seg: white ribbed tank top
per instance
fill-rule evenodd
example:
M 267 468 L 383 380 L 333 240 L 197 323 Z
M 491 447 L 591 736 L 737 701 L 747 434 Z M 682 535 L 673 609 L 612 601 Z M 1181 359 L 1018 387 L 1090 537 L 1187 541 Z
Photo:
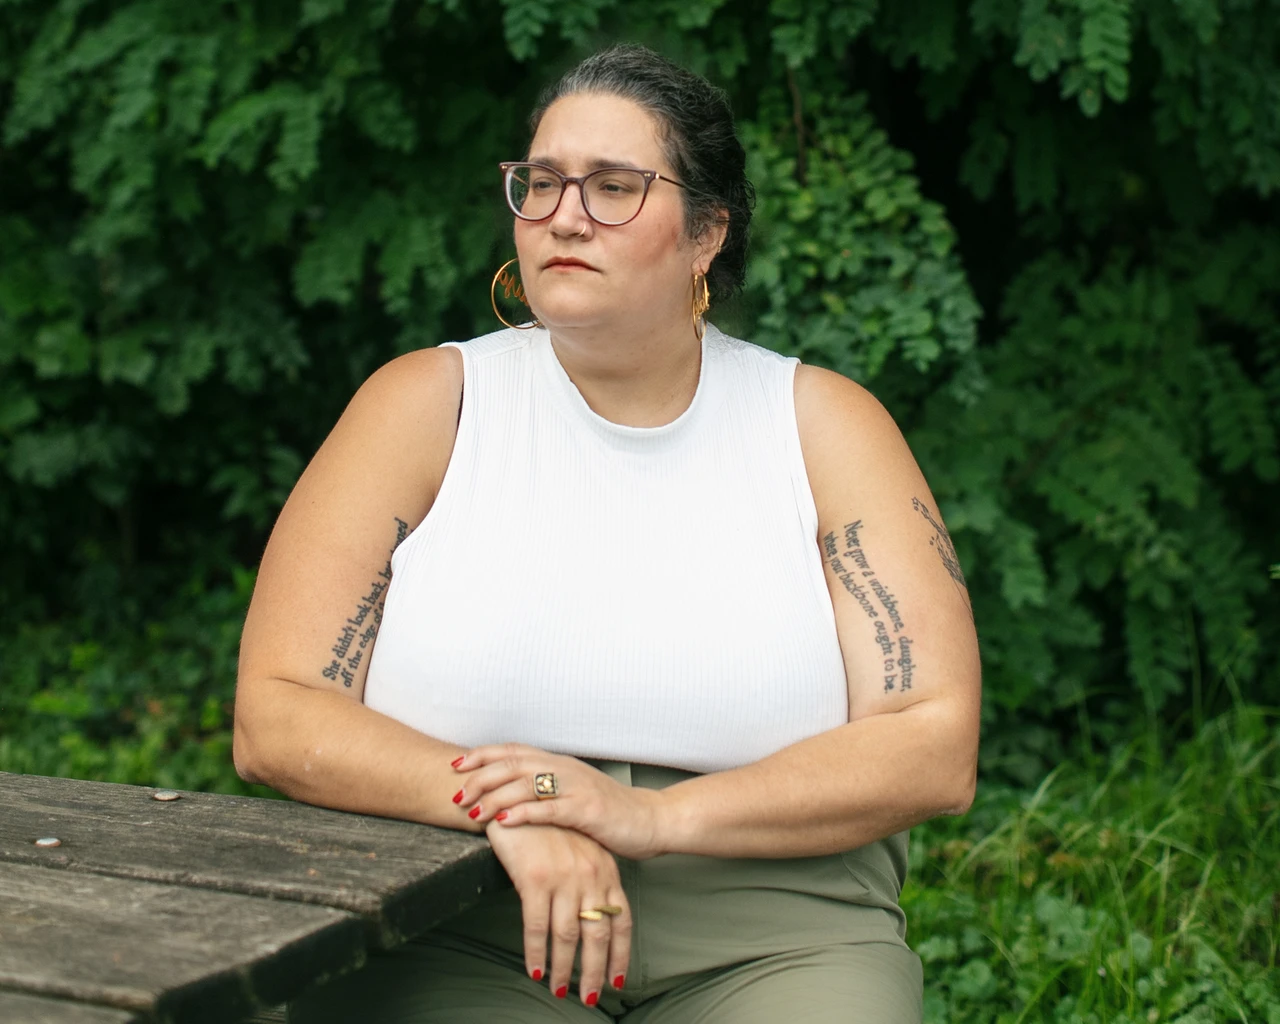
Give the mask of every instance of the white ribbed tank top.
M 699 381 L 691 406 L 670 424 L 646 429 L 614 424 L 591 410 L 557 359 L 546 330 L 506 330 L 462 343 L 464 395 L 454 450 L 434 506 L 392 556 L 393 575 L 366 682 L 364 703 L 425 733 L 464 746 L 515 741 L 574 756 L 640 762 L 706 772 L 741 766 L 848 720 L 846 678 L 817 540 L 817 516 L 800 449 L 793 397 L 795 361 L 707 327 Z

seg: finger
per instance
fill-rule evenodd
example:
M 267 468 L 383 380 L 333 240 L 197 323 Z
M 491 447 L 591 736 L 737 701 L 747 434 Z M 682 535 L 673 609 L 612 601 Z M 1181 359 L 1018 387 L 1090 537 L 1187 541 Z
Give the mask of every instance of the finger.
M 547 770 L 547 755 L 541 754 L 536 757 L 523 752 L 512 752 L 503 758 L 475 768 L 465 779 L 453 801 L 468 813 L 476 802 L 483 800 L 486 795 L 503 786 L 514 783 L 521 783 L 529 797 L 537 799 L 536 782 L 539 775 Z M 561 776 L 562 784 L 565 780 L 562 772 L 550 774 Z
M 522 895 L 523 941 L 527 973 L 535 981 L 540 981 L 546 976 L 547 939 L 551 915 L 551 896 L 545 889 Z
M 581 968 L 579 997 L 587 1006 L 595 1006 L 602 988 L 608 962 L 613 929 L 609 918 L 606 916 L 599 921 L 581 920 Z M 583 908 L 592 908 L 600 906 L 608 902 L 605 898 L 584 900 Z
M 463 813 L 471 812 L 477 803 L 483 803 L 486 809 L 494 813 L 503 808 L 492 804 L 490 795 L 506 786 L 524 783 L 526 795 L 533 795 L 533 775 L 525 772 L 523 766 L 508 759 L 482 767 L 472 772 L 463 782 L 453 799 Z
M 468 772 L 499 759 L 503 756 L 499 751 L 500 747 L 496 745 L 477 747 L 465 752 L 462 756 L 451 763 L 457 772 Z
M 615 989 L 621 989 L 625 982 L 625 976 L 629 969 L 631 950 L 633 922 L 630 907 L 625 895 L 620 886 L 610 890 L 608 894 L 608 902 L 621 907 L 623 912 L 611 918 L 612 929 L 606 973 L 606 977 Z
M 584 819 L 572 802 L 560 797 L 542 800 L 534 799 L 516 803 L 501 811 L 494 808 L 490 817 L 505 826 L 513 826 L 525 824 L 548 824 L 583 831 Z M 488 811 L 487 802 L 481 805 Z
M 478 803 L 472 805 L 471 786 L 469 782 L 466 788 L 466 797 L 459 805 L 460 809 L 469 814 L 475 811 L 477 805 L 481 811 L 473 816 L 479 823 L 487 823 L 500 813 L 525 802 L 537 802 L 531 782 L 523 778 L 505 783 L 492 790 L 474 798 Z
M 576 887 L 572 886 L 557 890 L 552 897 L 551 918 L 550 991 L 559 998 L 566 998 L 581 932 L 578 913 L 582 906 L 581 897 Z
M 545 752 L 523 744 L 513 743 L 480 746 L 468 751 L 452 762 L 458 772 L 467 772 L 491 763 L 522 755 L 539 755 L 546 756 Z

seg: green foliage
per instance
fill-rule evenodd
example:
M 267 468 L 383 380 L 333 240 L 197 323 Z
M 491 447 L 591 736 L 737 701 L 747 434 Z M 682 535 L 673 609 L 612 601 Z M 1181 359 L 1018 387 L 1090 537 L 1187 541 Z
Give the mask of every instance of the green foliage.
M 738 334 L 842 371 L 872 388 L 904 427 L 945 514 L 971 585 L 986 669 L 984 771 L 1030 784 L 1076 745 L 1123 746 L 1137 717 L 1154 731 L 1188 732 L 1223 708 L 1233 693 L 1280 702 L 1273 510 L 1280 493 L 1280 256 L 1273 191 L 1280 182 L 1280 19 L 1259 0 L 1132 3 L 1122 0 L 940 0 L 914 6 L 828 0 L 505 1 L 487 5 L 431 0 L 182 3 L 178 0 L 10 2 L 0 25 L 0 518 L 12 570 L 1 576 L 8 763 L 129 774 L 87 754 L 47 762 L 53 724 L 101 751 L 138 734 L 138 693 L 195 714 L 156 634 L 191 652 L 228 625 L 226 606 L 174 599 L 193 579 L 228 580 L 234 566 L 252 565 L 293 481 L 361 379 L 398 352 L 490 330 L 487 281 L 511 250 L 495 164 L 524 150 L 526 117 L 540 87 L 583 52 L 617 38 L 646 40 L 723 84 L 736 108 L 759 198 L 747 293 L 712 316 Z M 95 651 L 97 679 L 81 721 L 41 703 L 88 678 L 58 651 Z M 230 697 L 229 664 L 208 691 Z M 82 725 L 103 714 L 120 735 Z
M 1033 1022 L 1087 1024 L 1280 1020 L 1280 902 L 1274 852 L 1280 833 L 1277 799 L 1280 759 L 1275 716 L 1243 707 L 1211 722 L 1167 764 L 1141 743 L 1127 745 L 1105 768 L 1068 762 L 1030 793 L 986 788 L 966 819 L 938 819 L 913 834 L 912 877 L 901 899 L 911 922 L 910 941 L 926 965 L 926 1021 L 951 1024 Z
M 1050 252 L 1013 279 L 1004 301 L 1008 332 L 983 354 L 991 387 L 981 403 L 965 409 L 949 401 L 931 403 L 916 440 L 935 490 L 953 501 L 952 529 L 972 532 L 975 594 L 980 603 L 997 594 L 1016 619 L 985 603 L 978 604 L 989 694 L 1016 710 L 1042 695 L 1067 706 L 1099 686 L 1122 698 L 1134 687 L 1149 715 L 1182 697 L 1195 660 L 1242 679 L 1258 678 L 1260 639 L 1251 608 L 1267 592 L 1262 554 L 1251 551 L 1223 491 L 1223 482 L 1243 473 L 1266 485 L 1278 477 L 1275 411 L 1243 367 L 1242 355 L 1211 340 L 1238 316 L 1209 281 L 1223 262 L 1255 264 L 1265 275 L 1280 256 L 1274 235 L 1243 228 L 1223 239 L 1172 236 L 1161 240 L 1162 263 L 1142 266 L 1130 253 L 1113 252 L 1101 267 L 1081 253 L 1072 259 Z M 983 454 L 958 468 L 946 462 L 957 434 Z
M 893 147 L 867 111 L 863 95 L 832 103 L 817 93 L 810 95 L 803 137 L 796 139 L 779 92 L 763 97 L 760 121 L 742 126 L 753 160 L 749 173 L 760 194 L 757 256 L 751 263 L 751 292 L 766 298 L 753 335 L 760 344 L 828 365 L 857 380 L 870 381 L 895 357 L 917 372 L 928 370 L 948 351 L 953 359 L 972 356 L 979 311 L 956 255 L 954 233 L 939 205 L 922 198 L 909 155 Z
M 237 569 L 231 582 L 211 588 L 194 576 L 175 595 L 163 618 L 127 630 L 76 620 L 37 626 L 23 625 L 0 640 L 0 660 L 6 667 L 4 703 L 0 707 L 0 771 L 6 771 L 267 796 L 276 795 L 270 789 L 241 782 L 231 763 L 232 695 L 240 627 L 253 581 L 253 573 Z

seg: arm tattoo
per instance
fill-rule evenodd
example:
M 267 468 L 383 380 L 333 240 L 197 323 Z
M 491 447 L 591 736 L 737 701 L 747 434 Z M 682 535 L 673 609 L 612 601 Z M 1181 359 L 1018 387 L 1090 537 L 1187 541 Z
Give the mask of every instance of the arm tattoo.
M 395 516 L 396 539 L 389 553 L 385 567 L 368 586 L 368 592 L 359 598 L 354 613 L 345 620 L 330 651 L 334 658 L 320 673 L 325 678 L 334 682 L 341 677 L 345 688 L 353 685 L 356 671 L 363 662 L 376 636 L 382 620 L 386 591 L 392 578 L 391 555 L 408 534 L 408 523 Z
M 874 625 L 874 642 L 880 653 L 883 676 L 883 689 L 886 693 L 898 688 L 904 691 L 911 688 L 915 665 L 911 652 L 913 641 L 905 632 L 906 625 L 899 608 L 897 599 L 872 568 L 860 537 L 863 521 L 857 520 L 844 526 L 843 537 L 838 540 L 834 530 L 822 538 L 823 549 L 829 568 L 845 589 L 855 600 Z M 844 551 L 840 552 L 840 541 L 843 541 Z
M 965 591 L 967 598 L 967 584 L 954 547 L 948 532 L 943 524 L 935 518 L 920 499 L 912 498 L 913 507 L 935 531 L 935 535 L 930 541 L 930 545 L 936 549 L 945 568 L 957 585 Z

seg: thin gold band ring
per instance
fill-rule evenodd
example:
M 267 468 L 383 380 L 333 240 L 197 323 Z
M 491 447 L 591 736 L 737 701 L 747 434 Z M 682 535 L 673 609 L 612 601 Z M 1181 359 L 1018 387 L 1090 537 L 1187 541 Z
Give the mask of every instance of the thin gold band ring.
M 592 909 L 580 911 L 579 918 L 583 920 L 600 921 L 605 915 L 614 916 L 620 915 L 623 911 L 623 907 L 616 905 L 603 905 Z

